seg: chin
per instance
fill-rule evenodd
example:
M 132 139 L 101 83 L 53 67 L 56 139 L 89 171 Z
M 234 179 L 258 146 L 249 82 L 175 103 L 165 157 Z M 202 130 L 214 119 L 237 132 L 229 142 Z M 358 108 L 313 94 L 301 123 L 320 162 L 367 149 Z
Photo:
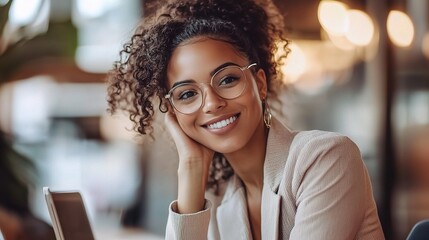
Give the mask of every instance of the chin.
M 215 142 L 211 142 L 206 145 L 205 146 L 211 149 L 216 152 L 223 154 L 227 154 L 235 152 L 241 149 L 242 149 L 245 144 L 240 141 L 232 140 L 223 140 L 223 141 L 217 144 Z

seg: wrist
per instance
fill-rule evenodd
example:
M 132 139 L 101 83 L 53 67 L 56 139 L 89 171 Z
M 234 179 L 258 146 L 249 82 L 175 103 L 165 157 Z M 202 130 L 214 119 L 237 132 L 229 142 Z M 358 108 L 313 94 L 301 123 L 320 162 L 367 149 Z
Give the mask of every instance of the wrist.
M 201 161 L 182 161 L 179 165 L 178 174 L 178 196 L 177 205 L 179 213 L 185 214 L 188 213 L 194 213 L 203 210 L 205 201 L 205 189 L 206 181 L 204 175 L 204 167 Z

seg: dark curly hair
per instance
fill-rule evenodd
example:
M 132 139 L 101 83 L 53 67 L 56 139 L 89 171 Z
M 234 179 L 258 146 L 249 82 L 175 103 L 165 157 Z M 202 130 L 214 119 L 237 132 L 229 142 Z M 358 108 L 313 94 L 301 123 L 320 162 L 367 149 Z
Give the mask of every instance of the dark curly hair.
M 120 53 L 120 59 L 114 63 L 114 67 L 109 73 L 108 102 L 111 114 L 119 110 L 124 110 L 130 114 L 130 120 L 134 122 L 134 129 L 142 134 L 152 133 L 152 123 L 155 112 L 153 103 L 158 102 L 158 109 L 162 112 L 166 112 L 168 108 L 168 102 L 164 97 L 167 91 L 167 67 L 171 56 L 176 47 L 198 37 L 206 37 L 228 42 L 239 52 L 263 69 L 267 78 L 268 91 L 270 95 L 276 95 L 273 90 L 280 84 L 281 75 L 279 62 L 275 55 L 278 49 L 277 41 L 282 41 L 285 54 L 279 58 L 285 58 L 288 51 L 288 42 L 283 33 L 283 19 L 272 4 L 265 1 L 258 4 L 251 0 L 194 0 L 182 1 L 171 1 L 157 10 L 154 14 L 145 18 L 138 26 L 135 33 Z M 219 154 L 215 154 L 208 182 L 209 187 L 216 187 L 221 179 L 226 180 L 234 173 L 227 161 Z

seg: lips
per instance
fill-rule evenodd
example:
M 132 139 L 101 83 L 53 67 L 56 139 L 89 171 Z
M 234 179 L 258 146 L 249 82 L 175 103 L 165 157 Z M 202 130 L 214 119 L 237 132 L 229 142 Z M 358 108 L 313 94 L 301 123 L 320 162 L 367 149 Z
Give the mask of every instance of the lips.
M 226 119 L 224 119 L 219 121 L 213 122 L 209 124 L 205 125 L 208 129 L 218 129 L 223 128 L 231 124 L 236 121 L 239 116 L 239 114 L 232 116 Z

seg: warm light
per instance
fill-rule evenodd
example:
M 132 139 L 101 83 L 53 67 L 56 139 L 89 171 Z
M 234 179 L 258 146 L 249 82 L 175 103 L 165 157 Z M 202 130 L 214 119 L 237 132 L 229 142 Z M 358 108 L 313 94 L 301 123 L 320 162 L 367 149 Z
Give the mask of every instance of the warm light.
M 289 45 L 289 47 L 291 51 L 287 58 L 284 61 L 285 64 L 282 66 L 281 70 L 284 75 L 284 82 L 287 83 L 292 83 L 296 82 L 299 78 L 306 70 L 307 66 L 307 62 L 306 57 L 304 53 L 300 47 L 297 44 L 293 43 Z
M 371 19 L 365 12 L 358 10 L 349 10 L 348 13 L 349 21 L 349 25 L 347 31 L 345 35 L 348 40 L 352 43 L 358 46 L 364 46 L 368 45 L 371 41 L 374 35 L 374 27 L 373 23 Z
M 356 54 L 355 48 L 349 49 L 340 48 L 335 45 L 332 41 L 324 41 L 319 44 L 313 47 L 313 52 L 317 52 L 317 55 L 313 56 L 313 59 L 317 59 L 314 61 L 318 61 L 324 72 L 325 71 L 331 72 L 342 71 L 348 69 L 355 64 Z
M 348 69 L 353 65 L 355 57 L 355 50 L 344 51 L 334 46 L 331 41 L 309 40 L 296 40 L 292 42 L 298 44 L 290 46 L 292 50 L 287 62 L 290 69 L 281 69 L 286 75 L 286 80 L 290 83 L 291 81 L 292 88 L 297 90 L 302 93 L 311 95 L 318 94 L 327 89 L 333 84 L 344 79 L 348 79 L 348 77 L 344 77 L 344 73 L 348 73 Z M 295 71 L 300 73 L 294 76 Z
M 342 35 L 347 31 L 348 21 L 347 6 L 343 3 L 337 1 L 327 0 L 323 0 L 319 3 L 318 12 L 318 18 L 321 25 L 329 34 L 334 35 Z
M 429 33 L 426 33 L 423 39 L 422 46 L 422 51 L 425 56 L 429 59 Z
M 396 45 L 400 47 L 405 47 L 410 46 L 413 40 L 414 36 L 414 27 L 412 22 L 408 15 L 400 11 L 393 10 L 388 14 L 387 24 L 387 28 L 388 34 L 392 42 Z
M 356 49 L 355 48 L 355 45 L 348 40 L 345 36 L 341 35 L 343 36 L 329 35 L 328 33 L 328 37 L 329 39 L 336 48 L 347 51 Z

